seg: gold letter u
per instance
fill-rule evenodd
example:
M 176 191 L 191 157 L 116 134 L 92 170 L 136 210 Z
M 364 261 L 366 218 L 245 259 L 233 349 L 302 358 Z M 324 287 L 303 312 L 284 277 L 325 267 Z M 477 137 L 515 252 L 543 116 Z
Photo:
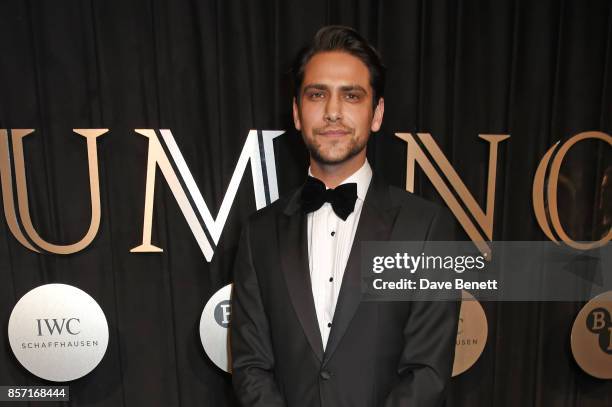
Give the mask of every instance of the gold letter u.
M 91 211 L 91 219 L 88 231 L 81 240 L 73 244 L 61 245 L 50 243 L 41 238 L 33 226 L 30 215 L 22 139 L 35 130 L 29 129 L 12 129 L 13 152 L 19 213 L 23 225 L 27 234 L 33 243 L 42 249 L 55 254 L 71 254 L 86 248 L 93 240 L 99 230 L 101 211 L 97 151 L 97 137 L 106 133 L 109 129 L 73 129 L 76 133 L 86 138 L 87 144 L 90 187 Z M 8 135 L 6 130 L 0 130 L 0 159 L 1 163 L 0 170 L 2 177 L 2 187 L 5 215 L 11 231 L 18 241 L 31 250 L 38 252 L 24 237 L 17 223 L 13 202 L 13 197 L 10 161 L 8 149 Z

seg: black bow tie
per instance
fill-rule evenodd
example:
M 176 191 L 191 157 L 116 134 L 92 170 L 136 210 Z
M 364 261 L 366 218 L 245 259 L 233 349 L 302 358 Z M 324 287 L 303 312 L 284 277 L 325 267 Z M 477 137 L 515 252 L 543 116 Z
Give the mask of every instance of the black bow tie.
M 349 183 L 340 185 L 334 189 L 326 189 L 325 184 L 321 181 L 315 178 L 308 176 L 307 180 L 303 187 L 301 195 L 302 208 L 305 213 L 313 212 L 319 209 L 325 202 L 329 202 L 337 216 L 344 220 L 353 212 L 357 196 L 357 183 Z

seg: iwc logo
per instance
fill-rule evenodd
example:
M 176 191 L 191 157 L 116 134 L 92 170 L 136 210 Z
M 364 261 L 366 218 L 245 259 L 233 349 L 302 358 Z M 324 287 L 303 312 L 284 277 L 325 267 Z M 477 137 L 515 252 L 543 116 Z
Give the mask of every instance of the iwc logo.
M 207 302 L 202 313 L 200 321 L 200 337 L 205 351 L 210 360 L 218 367 L 227 372 L 231 372 L 231 361 L 228 343 L 228 331 L 231 315 L 231 304 L 230 300 L 232 288 L 232 284 L 228 284 L 215 293 Z
M 484 310 L 480 304 L 471 294 L 466 291 L 462 291 L 462 302 L 460 312 L 460 316 L 456 341 L 455 354 L 452 376 L 457 376 L 469 369 L 478 360 L 484 349 L 488 334 L 488 328 L 486 316 Z
M 77 379 L 91 372 L 101 361 L 106 351 L 109 337 L 107 321 L 102 310 L 93 298 L 83 291 L 75 287 L 63 284 L 49 284 L 35 288 L 24 295 L 16 304 L 9 319 L 8 333 L 11 349 L 20 363 L 33 374 L 44 379 L 57 382 L 64 382 Z
M 594 298 L 585 305 L 578 315 L 573 326 L 571 336 L 571 346 L 574 357 L 579 366 L 588 374 L 597 378 L 604 379 L 612 379 L 612 290 Z

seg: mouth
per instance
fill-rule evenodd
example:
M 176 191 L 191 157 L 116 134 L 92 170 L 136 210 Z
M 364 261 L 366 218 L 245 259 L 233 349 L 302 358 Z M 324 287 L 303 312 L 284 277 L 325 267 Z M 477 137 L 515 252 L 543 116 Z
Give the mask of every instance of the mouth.
M 327 137 L 341 137 L 350 134 L 350 131 L 346 129 L 340 128 L 328 128 L 316 131 L 316 135 L 321 135 Z

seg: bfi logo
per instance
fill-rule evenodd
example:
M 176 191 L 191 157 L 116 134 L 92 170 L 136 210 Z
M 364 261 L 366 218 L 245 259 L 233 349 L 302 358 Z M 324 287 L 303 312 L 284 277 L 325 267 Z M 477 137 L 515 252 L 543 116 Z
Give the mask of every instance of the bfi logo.
M 231 305 L 230 300 L 223 300 L 216 306 L 214 312 L 214 316 L 216 321 L 222 328 L 226 328 L 229 326 L 231 314 Z
M 65 332 L 71 335 L 78 335 L 81 331 L 79 330 L 80 320 L 79 318 L 63 318 L 60 320 L 55 318 L 51 319 L 36 319 L 37 323 L 37 336 L 53 336 L 54 334 L 61 335 Z
M 587 329 L 592 333 L 598 335 L 598 340 L 601 350 L 606 353 L 612 355 L 612 319 L 608 310 L 600 307 L 592 310 L 587 317 Z

